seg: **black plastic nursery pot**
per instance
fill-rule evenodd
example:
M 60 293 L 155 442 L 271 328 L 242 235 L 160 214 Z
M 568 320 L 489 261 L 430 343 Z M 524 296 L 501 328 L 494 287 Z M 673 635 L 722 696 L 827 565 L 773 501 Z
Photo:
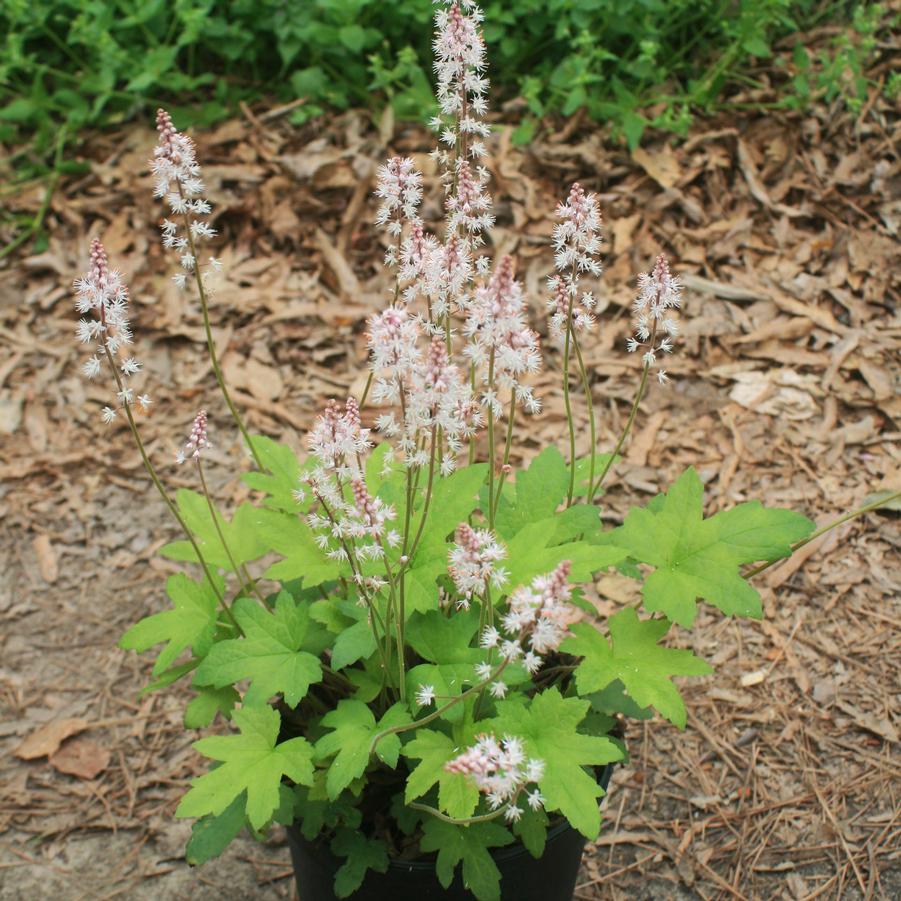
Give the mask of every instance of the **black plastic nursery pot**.
M 501 874 L 501 899 L 507 901 L 571 901 L 586 839 L 564 821 L 548 829 L 544 854 L 537 860 L 519 843 L 494 850 L 492 856 Z M 437 879 L 434 858 L 419 860 L 392 860 L 385 874 L 368 871 L 361 886 L 351 897 L 355 901 L 471 901 L 473 895 L 464 887 L 459 866 L 450 885 L 446 890 Z M 287 832 L 300 901 L 335 901 L 334 876 L 342 861 L 334 857 L 325 843 L 306 840 L 293 824 Z M 614 766 L 609 764 L 598 771 L 598 783 L 606 792 Z

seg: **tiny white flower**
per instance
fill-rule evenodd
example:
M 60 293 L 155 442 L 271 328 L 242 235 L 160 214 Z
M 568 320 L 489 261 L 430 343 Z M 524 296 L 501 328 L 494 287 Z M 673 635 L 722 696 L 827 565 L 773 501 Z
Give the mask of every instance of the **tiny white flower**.
M 421 707 L 429 706 L 435 700 L 435 690 L 433 685 L 420 685 L 416 693 L 415 698 L 416 704 Z
M 484 662 L 475 665 L 476 674 L 479 681 L 485 681 L 493 672 L 492 666 L 488 662 Z
M 101 413 L 101 417 L 103 422 L 107 424 L 111 422 L 116 419 L 117 415 L 117 411 L 112 408 L 107 406 L 102 409 Z
M 485 649 L 492 648 L 497 646 L 501 638 L 500 634 L 496 628 L 492 626 L 488 626 L 483 632 L 480 642 L 481 647 Z
M 504 817 L 506 821 L 511 823 L 518 822 L 522 816 L 523 811 L 519 806 L 512 804 L 504 811 Z
M 489 690 L 491 696 L 497 699 L 502 699 L 506 696 L 507 690 L 507 686 L 505 682 L 499 680 L 491 683 Z
M 93 379 L 100 373 L 101 367 L 100 359 L 95 355 L 90 358 L 83 364 L 82 369 L 83 374 L 89 379 Z

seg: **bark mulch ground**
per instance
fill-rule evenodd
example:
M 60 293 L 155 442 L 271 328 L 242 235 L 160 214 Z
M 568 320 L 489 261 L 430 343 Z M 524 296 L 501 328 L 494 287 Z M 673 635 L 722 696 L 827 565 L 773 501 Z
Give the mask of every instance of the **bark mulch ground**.
M 173 534 L 123 429 L 101 427 L 98 413 L 108 391 L 79 377 L 70 284 L 85 266 L 89 237 L 98 233 L 133 290 L 138 355 L 155 405 L 141 426 L 172 487 L 191 482 L 168 463 L 200 405 L 211 410 L 217 494 L 226 505 L 244 497 L 234 436 L 206 366 L 199 310 L 175 291 L 155 230 L 159 219 L 145 165 L 155 139 L 149 125 L 98 135 L 85 147 L 91 174 L 61 183 L 50 201 L 47 250 L 7 258 L 0 280 L 0 899 L 291 898 L 294 894 L 283 836 L 277 829 L 265 844 L 239 840 L 221 860 L 191 873 L 180 857 L 189 826 L 170 817 L 187 781 L 204 767 L 180 721 L 187 688 L 139 698 L 152 661 L 116 649 L 119 634 L 136 618 L 161 608 L 166 563 L 153 555 Z M 587 350 L 603 448 L 612 447 L 634 396 L 638 361 L 624 352 L 634 276 L 663 248 L 686 283 L 684 334 L 668 367 L 674 385 L 651 392 L 602 508 L 611 525 L 634 503 L 644 503 L 690 463 L 702 473 L 710 512 L 750 498 L 795 508 L 823 523 L 858 505 L 874 490 L 901 487 L 901 280 L 898 110 L 876 92 L 856 118 L 837 105 L 805 113 L 736 113 L 698 122 L 688 140 L 675 148 L 660 140 L 630 154 L 578 118 L 526 148 L 512 145 L 510 124 L 497 123 L 490 160 L 498 218 L 493 251 L 514 253 L 542 331 L 552 211 L 575 178 L 602 196 L 607 238 L 599 330 Z M 690 723 L 684 733 L 659 720 L 630 729 L 631 761 L 617 770 L 606 804 L 606 824 L 580 875 L 577 898 L 842 899 L 901 898 L 901 534 L 897 511 L 883 511 L 846 525 L 760 578 L 767 619 L 741 623 L 704 613 L 683 640 L 717 667 L 717 675 L 685 684 Z M 254 428 L 300 448 L 305 429 L 326 398 L 361 389 L 365 317 L 383 305 L 387 284 L 372 223 L 374 169 L 388 153 L 411 154 L 428 174 L 430 138 L 423 130 L 354 113 L 297 131 L 278 111 L 249 111 L 198 138 L 227 280 L 214 301 L 215 333 L 234 392 Z M 558 376 L 548 371 L 537 380 L 545 404 L 522 455 L 565 431 Z M 636 598 L 636 582 L 606 574 L 595 586 L 601 616 Z M 38 210 L 44 191 L 33 185 L 5 198 L 14 210 Z M 439 218 L 435 192 L 424 215 Z

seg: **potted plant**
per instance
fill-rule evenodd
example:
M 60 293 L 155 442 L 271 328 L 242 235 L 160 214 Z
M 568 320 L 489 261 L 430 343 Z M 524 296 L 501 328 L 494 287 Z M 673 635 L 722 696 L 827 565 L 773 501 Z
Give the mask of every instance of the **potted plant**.
M 492 259 L 482 243 L 493 222 L 483 157 L 487 82 L 479 8 L 464 0 L 437 9 L 435 46 L 439 144 L 433 155 L 445 191 L 443 229 L 432 235 L 420 217 L 422 178 L 410 159 L 391 158 L 378 174 L 379 224 L 394 285 L 385 307 L 368 320 L 369 375 L 363 395 L 330 402 L 306 435 L 306 453 L 249 433 L 222 377 L 207 308 L 220 264 L 199 251 L 214 236 L 194 145 L 161 110 L 153 169 L 157 196 L 168 207 L 161 234 L 182 265 L 174 281 L 200 301 L 212 370 L 254 466 L 242 479 L 258 496 L 226 517 L 218 511 L 206 479 L 207 413 L 198 413 L 178 462 L 194 468 L 197 489 L 170 493 L 142 441 L 135 412 L 152 401 L 131 386 L 142 365 L 131 356 L 128 290 L 95 240 L 88 273 L 76 282 L 79 338 L 96 349 L 83 366 L 89 379 L 108 369 L 115 381 L 116 401 L 102 411 L 104 421 L 127 420 L 151 480 L 185 536 L 161 549 L 164 556 L 191 565 L 166 583 L 172 607 L 138 622 L 122 637 L 122 647 L 142 651 L 162 644 L 149 691 L 189 678 L 196 694 L 184 713 L 187 729 L 205 728 L 221 717 L 235 728 L 194 743 L 211 766 L 184 794 L 175 816 L 196 818 L 187 858 L 197 864 L 217 855 L 244 827 L 261 836 L 273 822 L 287 825 L 301 898 L 570 898 L 584 841 L 597 838 L 611 765 L 627 758 L 621 723 L 657 713 L 684 729 L 687 711 L 671 677 L 710 674 L 710 666 L 690 652 L 661 644 L 673 627 L 692 628 L 699 599 L 733 616 L 761 617 L 761 601 L 740 567 L 764 567 L 810 539 L 814 526 L 799 513 L 746 503 L 704 518 L 701 478 L 691 468 L 646 506 L 633 508 L 617 528 L 605 528 L 597 505 L 651 382 L 668 382 L 659 360 L 674 349 L 682 288 L 662 255 L 639 280 L 629 350 L 639 355 L 635 399 L 615 447 L 600 453 L 583 346 L 596 324 L 592 283 L 600 275 L 601 221 L 597 197 L 574 184 L 556 212 L 555 271 L 548 280 L 549 337 L 558 347 L 568 428 L 566 456 L 552 444 L 514 471 L 515 444 L 541 406 L 529 380 L 544 361 L 510 257 Z M 642 581 L 642 602 L 600 621 L 589 596 L 594 576 L 611 567 Z M 588 404 L 591 453 L 576 457 L 575 403 Z

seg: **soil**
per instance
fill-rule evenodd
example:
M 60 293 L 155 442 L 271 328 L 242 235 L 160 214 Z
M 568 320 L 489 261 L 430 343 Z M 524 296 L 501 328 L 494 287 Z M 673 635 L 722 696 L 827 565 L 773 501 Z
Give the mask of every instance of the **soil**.
M 155 405 L 140 426 L 171 487 L 191 484 L 191 476 L 168 464 L 199 405 L 208 407 L 215 432 L 211 480 L 224 507 L 244 499 L 237 444 L 206 366 L 199 311 L 175 291 L 154 229 L 159 217 L 145 165 L 155 139 L 149 124 L 89 136 L 82 150 L 91 174 L 62 181 L 50 200 L 46 249 L 12 253 L 0 271 L 0 782 L 0 900 L 295 898 L 283 832 L 277 828 L 263 844 L 241 837 L 222 858 L 192 872 L 181 858 L 190 826 L 170 816 L 190 779 L 205 767 L 180 722 L 188 688 L 140 696 L 153 660 L 115 647 L 127 625 L 164 606 L 163 577 L 174 568 L 155 553 L 174 533 L 122 428 L 101 426 L 107 387 L 80 379 L 70 284 L 85 265 L 88 240 L 98 233 L 133 290 L 138 351 Z M 877 90 L 856 117 L 838 103 L 805 112 L 735 112 L 699 122 L 684 143 L 653 139 L 632 153 L 580 118 L 522 148 L 512 144 L 513 112 L 497 121 L 490 161 L 498 218 L 493 251 L 513 253 L 531 297 L 535 325 L 544 332 L 543 281 L 552 263 L 547 244 L 555 205 L 575 178 L 602 197 L 607 236 L 599 331 L 587 352 L 604 449 L 614 444 L 635 391 L 637 362 L 624 352 L 635 275 L 663 248 L 686 283 L 685 329 L 669 367 L 672 386 L 651 392 L 602 508 L 611 525 L 693 464 L 705 481 L 709 513 L 753 497 L 829 522 L 880 489 L 901 489 L 901 354 L 898 107 Z M 601 838 L 586 856 L 576 896 L 581 899 L 865 899 L 901 897 L 901 578 L 898 510 L 881 510 L 843 526 L 757 579 L 768 615 L 762 622 L 736 621 L 706 612 L 676 640 L 715 664 L 717 676 L 683 682 L 690 722 L 683 733 L 661 720 L 633 726 L 627 737 L 632 759 L 613 776 Z M 361 388 L 365 318 L 383 304 L 387 282 L 372 222 L 374 169 L 390 153 L 412 154 L 428 173 L 429 138 L 422 130 L 355 112 L 297 129 L 263 106 L 197 137 L 227 279 L 212 306 L 224 369 L 253 428 L 301 448 L 304 429 L 327 398 Z M 537 379 L 546 406 L 521 455 L 563 434 L 562 392 L 556 374 Z M 595 603 L 602 617 L 635 599 L 636 583 L 608 574 L 597 582 Z M 69 732 L 59 749 L 22 760 L 23 743 L 48 723 Z M 35 214 L 44 188 L 30 184 L 7 195 L 10 210 Z M 746 102 L 764 103 L 772 94 L 764 78 Z

